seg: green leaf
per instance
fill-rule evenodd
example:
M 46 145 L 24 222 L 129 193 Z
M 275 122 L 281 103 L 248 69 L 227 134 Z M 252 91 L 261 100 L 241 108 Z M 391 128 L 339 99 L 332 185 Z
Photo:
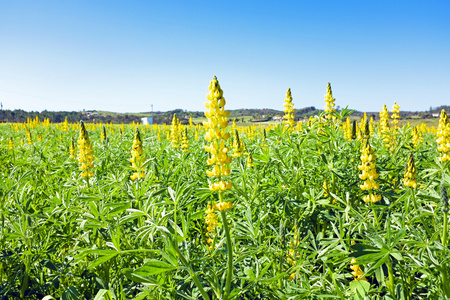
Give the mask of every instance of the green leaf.
M 96 295 L 94 299 L 95 300 L 113 300 L 113 299 L 109 290 L 104 289 L 100 289 L 98 293 Z
M 79 298 L 79 293 L 77 288 L 73 286 L 70 286 L 65 290 L 61 296 L 61 300 L 78 300 Z
M 286 272 L 282 272 L 284 273 L 281 273 L 273 277 L 259 280 L 260 283 L 268 283 L 276 281 L 281 278 L 285 277 L 286 276 Z
M 356 299 L 360 299 L 363 300 L 369 291 L 370 289 L 370 283 L 364 280 L 355 280 L 350 283 L 350 288 L 356 295 Z
M 88 267 L 90 269 L 96 267 L 101 264 L 106 262 L 115 257 L 119 252 L 114 253 L 116 254 L 109 255 L 105 255 L 98 258 L 98 259 L 91 262 Z
M 142 276 L 149 276 L 158 274 L 172 270 L 178 268 L 174 266 L 165 262 L 164 262 L 157 260 L 149 260 L 141 267 L 135 270 L 133 273 Z

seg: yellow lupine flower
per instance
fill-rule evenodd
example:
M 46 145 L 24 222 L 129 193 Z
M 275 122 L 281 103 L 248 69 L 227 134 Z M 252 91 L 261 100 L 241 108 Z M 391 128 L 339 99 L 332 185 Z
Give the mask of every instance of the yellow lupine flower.
M 415 179 L 417 176 L 414 159 L 413 156 L 412 152 L 411 152 L 407 163 L 403 181 L 404 185 L 408 187 L 415 188 L 417 187 L 417 180 Z
M 416 148 L 420 143 L 422 139 L 422 134 L 418 126 L 414 127 L 413 126 L 412 133 L 412 139 L 413 147 Z
M 224 181 L 224 177 L 229 175 L 230 171 L 228 165 L 231 163 L 232 157 L 228 156 L 229 149 L 224 142 L 230 138 L 230 134 L 225 131 L 228 124 L 227 118 L 231 112 L 225 111 L 224 107 L 226 102 L 219 84 L 216 77 L 214 75 L 214 79 L 210 82 L 209 91 L 207 95 L 208 100 L 205 104 L 206 109 L 205 114 L 208 120 L 203 122 L 203 124 L 206 130 L 205 139 L 209 144 L 205 146 L 205 150 L 210 154 L 207 163 L 213 169 L 205 171 L 209 177 L 214 177 L 217 179 L 208 186 L 211 191 L 224 191 L 232 187 L 232 183 Z
M 171 130 L 170 134 L 170 138 L 172 143 L 173 148 L 178 148 L 180 147 L 179 142 L 180 144 L 180 122 L 175 113 L 173 116 Z
M 283 117 L 285 120 L 283 122 L 287 128 L 292 128 L 295 124 L 293 112 L 296 110 L 293 107 L 294 105 L 292 101 L 292 97 L 290 87 L 287 91 L 284 106 L 284 111 L 285 115 Z
M 343 126 L 344 126 L 344 138 L 351 142 L 352 138 L 352 125 L 351 120 L 347 117 L 346 121 Z
M 214 206 L 212 203 L 208 203 L 208 205 L 206 211 L 205 222 L 207 226 L 207 230 L 208 232 L 206 234 L 208 246 L 209 249 L 212 250 L 213 238 L 214 237 L 216 224 L 218 223 L 217 216 L 215 212 Z
M 364 196 L 363 199 L 366 202 L 376 202 L 381 200 L 381 195 L 376 195 L 371 191 L 379 188 L 379 184 L 375 181 L 379 176 L 375 169 L 376 163 L 375 165 L 376 156 L 373 152 L 368 139 L 364 139 L 363 144 L 361 150 L 361 164 L 357 168 L 363 172 L 359 176 L 360 179 L 364 181 L 362 185 L 360 185 L 360 189 L 364 191 L 367 190 L 369 191 L 369 195 Z
M 13 150 L 14 148 L 14 142 L 12 137 L 9 137 L 9 150 Z
M 395 102 L 394 101 L 391 118 L 393 119 L 392 122 L 395 128 L 398 125 L 400 116 L 399 114 L 400 112 L 400 106 Z
M 101 132 L 101 136 L 100 136 L 102 141 L 105 141 L 107 139 L 106 130 L 105 126 L 103 124 Z
M 442 109 L 436 135 L 437 137 L 438 148 L 436 149 L 442 154 L 439 158 L 440 161 L 444 162 L 450 160 L 450 122 L 448 118 L 447 113 L 443 110 Z
M 351 274 L 353 275 L 355 281 L 362 280 L 367 281 L 367 280 L 364 276 L 365 273 L 361 270 L 360 266 L 357 264 L 357 260 L 354 258 L 352 258 L 350 268 L 352 270 Z
M 83 171 L 80 176 L 85 177 L 91 177 L 95 174 L 91 171 L 94 166 L 94 161 L 93 163 L 94 157 L 93 152 L 88 133 L 83 122 L 81 122 L 81 128 L 79 138 L 77 143 L 78 145 L 79 153 L 78 160 L 80 164 L 79 170 Z
M 189 152 L 189 140 L 187 128 L 186 127 L 183 133 L 182 131 L 181 140 L 181 148 L 183 152 Z
M 69 154 L 70 154 L 69 158 L 71 159 L 75 159 L 76 157 L 76 150 L 73 139 L 72 138 L 69 150 Z
M 254 166 L 253 159 L 250 152 L 249 152 L 247 156 L 247 168 L 250 168 Z
M 233 139 L 233 152 L 232 156 L 235 157 L 239 157 L 243 156 L 245 151 L 245 147 L 243 142 L 240 138 L 239 135 L 238 130 L 234 130 Z
M 143 178 L 147 177 L 146 176 L 146 175 L 143 171 L 143 166 L 142 166 L 146 160 L 142 155 L 143 153 L 143 144 L 142 140 L 140 136 L 140 133 L 138 128 L 136 128 L 136 130 L 133 142 L 130 161 L 132 164 L 132 168 L 136 170 L 131 176 L 130 179 L 133 180 Z
M 331 113 L 335 112 L 337 110 L 333 107 L 335 107 L 335 98 L 333 98 L 332 93 L 331 86 L 329 82 L 327 85 L 327 92 L 325 96 L 325 101 L 326 103 L 325 108 L 326 118 L 331 118 Z
M 26 128 L 26 131 L 25 131 L 27 139 L 27 143 L 30 145 L 34 144 L 32 142 L 32 138 L 31 133 L 29 129 L 30 128 Z

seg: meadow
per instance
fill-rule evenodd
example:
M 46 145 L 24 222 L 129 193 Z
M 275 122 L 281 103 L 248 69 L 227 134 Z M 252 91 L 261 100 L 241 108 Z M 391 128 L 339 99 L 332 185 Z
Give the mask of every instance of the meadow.
M 354 299 L 450 299 L 448 223 L 448 199 L 450 147 L 450 121 L 443 110 L 438 126 L 398 124 L 401 112 L 396 104 L 390 113 L 384 106 L 378 124 L 367 118 L 351 122 L 351 110 L 336 111 L 330 85 L 325 96 L 326 111 L 304 122 L 295 122 L 292 115 L 294 103 L 289 89 L 286 95 L 284 123 L 275 125 L 239 127 L 229 122 L 223 93 L 217 80 L 212 79 L 205 105 L 206 121 L 202 124 L 180 125 L 175 115 L 171 125 L 52 123 L 34 118 L 24 123 L 2 123 L 0 130 L 0 299 Z

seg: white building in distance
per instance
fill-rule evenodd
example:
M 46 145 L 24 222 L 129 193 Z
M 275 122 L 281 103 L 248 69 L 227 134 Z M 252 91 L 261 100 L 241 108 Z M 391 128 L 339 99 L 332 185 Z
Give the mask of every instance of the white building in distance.
M 142 125 L 153 125 L 153 117 L 145 117 L 141 118 L 142 121 Z

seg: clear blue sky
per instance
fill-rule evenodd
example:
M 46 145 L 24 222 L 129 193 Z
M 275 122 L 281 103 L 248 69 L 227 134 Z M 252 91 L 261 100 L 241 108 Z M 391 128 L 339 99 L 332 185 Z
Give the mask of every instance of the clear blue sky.
M 426 110 L 431 106 L 450 105 L 450 1 L 421 0 L 397 1 L 363 0 L 349 1 L 93 1 L 0 0 L 0 101 L 5 109 L 44 110 L 103 110 L 121 112 L 149 111 L 153 103 L 155 111 L 165 111 L 178 108 L 202 111 L 210 79 L 217 75 L 227 101 L 226 109 L 251 108 L 270 108 L 282 110 L 286 89 L 291 87 L 295 108 L 310 106 L 323 108 L 327 82 L 331 82 L 336 105 L 364 111 L 380 111 L 384 102 L 390 110 L 395 100 L 405 110 Z

